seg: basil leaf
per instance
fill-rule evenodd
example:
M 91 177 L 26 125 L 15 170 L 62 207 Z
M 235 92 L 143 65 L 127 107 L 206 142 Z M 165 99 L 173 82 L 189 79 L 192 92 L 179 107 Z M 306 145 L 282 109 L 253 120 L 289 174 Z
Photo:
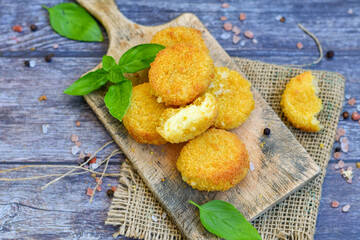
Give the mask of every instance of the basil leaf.
M 150 62 L 151 64 L 154 60 L 158 52 L 164 49 L 165 47 L 161 45 L 157 44 L 143 44 L 133 47 L 123 54 L 119 61 L 119 65 L 122 69 L 124 73 L 134 73 L 146 68 L 150 67 Z
M 116 63 L 113 57 L 105 55 L 104 55 L 102 59 L 102 61 L 103 69 L 108 72 L 116 65 Z
M 192 204 L 198 207 L 200 212 L 200 218 L 203 225 L 208 231 L 220 237 L 224 238 L 228 240 L 261 240 L 261 237 L 257 231 L 245 218 L 233 205 L 224 201 L 218 200 L 214 200 L 202 205 L 199 205 L 191 201 L 188 201 Z
M 98 70 L 89 73 L 80 78 L 67 88 L 64 92 L 65 94 L 72 95 L 84 95 L 88 94 L 93 91 L 96 90 L 105 84 L 108 80 L 108 75 L 106 71 L 102 69 L 98 69 Z
M 49 13 L 50 23 L 53 29 L 60 35 L 70 39 L 82 41 L 95 41 L 99 42 L 103 41 L 103 37 L 100 29 L 96 22 L 92 17 L 85 9 L 78 5 L 74 3 L 62 3 L 50 8 L 42 5 Z
M 124 76 L 120 66 L 118 65 L 116 65 L 110 70 L 109 75 L 109 80 L 114 83 L 118 83 L 126 80 L 129 80 L 124 77 Z
M 130 101 L 132 88 L 132 83 L 130 80 L 126 80 L 115 85 L 110 86 L 107 93 L 104 98 L 105 103 L 108 108 L 111 115 L 121 121 L 127 110 L 130 105 Z

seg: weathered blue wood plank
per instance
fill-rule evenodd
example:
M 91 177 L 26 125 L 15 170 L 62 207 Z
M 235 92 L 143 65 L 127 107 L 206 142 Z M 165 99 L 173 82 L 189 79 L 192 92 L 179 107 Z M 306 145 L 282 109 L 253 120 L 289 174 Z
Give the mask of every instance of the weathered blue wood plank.
M 103 179 L 102 191 L 95 194 L 93 203 L 89 203 L 90 197 L 86 195 L 86 188 L 94 188 L 96 184 L 94 179 L 88 173 L 83 175 L 69 176 L 41 191 L 40 189 L 44 184 L 53 179 L 26 181 L 10 182 L 0 182 L 0 187 L 2 190 L 0 193 L 0 231 L 1 239 L 92 239 L 112 239 L 112 234 L 117 228 L 113 226 L 104 226 L 104 222 L 106 218 L 107 214 L 106 210 L 110 204 L 111 200 L 105 193 L 109 188 L 108 183 L 112 186 L 117 185 L 118 180 L 117 177 L 107 177 Z M 28 177 L 36 175 L 54 174 L 64 172 L 64 170 L 54 169 L 47 169 L 43 170 L 35 169 L 30 169 L 25 172 L 21 172 L 11 176 L 11 178 Z M 108 172 L 114 172 L 119 171 L 120 167 L 118 166 L 110 166 Z M 1 170 L 20 166 L 9 164 L 6 166 L 0 165 Z
M 88 144 L 90 148 L 95 148 L 111 139 L 102 126 L 82 99 L 61 94 L 62 90 L 84 72 L 96 65 L 107 48 L 107 36 L 103 43 L 88 43 L 72 41 L 59 36 L 51 30 L 45 10 L 41 9 L 41 4 L 51 6 L 63 1 L 35 0 L 31 2 L 0 0 L 0 113 L 0 148 L 2 159 L 11 162 L 73 163 L 77 160 L 70 152 L 71 143 L 67 138 L 74 132 L 80 136 L 82 142 Z M 277 64 L 301 64 L 313 61 L 317 56 L 316 44 L 297 27 L 295 23 L 300 22 L 318 37 L 325 50 L 334 50 L 336 56 L 332 61 L 324 60 L 319 64 L 310 68 L 339 72 L 347 77 L 346 92 L 360 101 L 360 70 L 358 66 L 360 59 L 360 20 L 359 16 L 360 8 L 357 0 L 340 1 L 324 0 L 286 1 L 282 0 L 266 1 L 229 1 L 231 8 L 225 9 L 221 8 L 221 1 L 187 0 L 177 0 L 129 1 L 119 0 L 117 5 L 127 17 L 138 23 L 152 25 L 164 23 L 185 12 L 193 12 L 200 18 L 229 54 Z M 92 206 L 71 204 L 87 197 L 86 195 L 72 195 L 64 191 L 62 198 L 64 203 L 60 204 L 54 197 L 60 195 L 55 191 L 52 196 L 37 191 L 27 192 L 25 190 L 34 188 L 38 181 L 5 186 L 11 197 L 0 192 L 0 210 L 12 206 L 16 209 L 21 209 L 14 218 L 19 220 L 21 227 L 11 219 L 1 222 L 0 229 L 3 238 L 29 237 L 28 233 L 33 232 L 30 236 L 37 239 L 62 238 L 110 239 L 114 229 L 102 225 L 109 203 L 99 197 L 98 204 Z M 359 169 L 354 169 L 355 178 L 351 185 L 347 184 L 333 168 L 336 160 L 332 159 L 325 179 L 315 239 L 357 239 L 360 235 L 358 230 L 360 211 L 358 204 L 360 200 L 359 187 Z M 223 40 L 220 36 L 225 32 L 219 19 L 221 15 L 227 16 L 232 23 L 244 30 L 252 30 L 259 44 L 254 44 L 247 39 L 245 46 L 233 45 L 231 39 Z M 351 120 L 341 121 L 339 125 L 345 128 L 350 142 L 350 151 L 342 156 L 345 162 L 353 164 L 359 160 L 360 149 L 359 124 Z M 349 213 L 341 213 L 340 209 L 332 209 L 328 203 L 334 200 L 353 205 Z M 82 179 L 75 177 L 58 184 L 63 188 L 69 182 L 73 190 L 81 192 L 85 187 L 81 184 L 73 184 Z M 22 62 L 27 58 L 36 59 L 38 66 L 34 69 L 25 68 Z M 52 52 L 56 54 L 52 64 L 43 62 L 43 57 Z M 15 33 L 10 28 L 16 24 L 21 24 L 24 28 L 24 33 Z M 38 206 L 37 199 L 47 207 L 53 206 L 52 211 L 30 208 Z M 50 121 L 49 133 L 45 136 L 41 132 L 41 125 Z M 239 12 L 244 12 L 248 15 L 244 24 L 238 21 Z M 28 27 L 32 22 L 40 26 L 37 32 L 31 33 Z M 11 201 L 20 198 L 30 207 L 15 205 Z M 286 17 L 286 23 L 280 23 L 275 18 L 278 14 Z M 36 99 L 43 94 L 48 96 L 48 102 L 40 102 Z M 295 45 L 300 40 L 304 45 L 304 49 L 298 50 Z M 54 222 L 54 225 L 40 227 L 42 222 Z M 345 109 L 351 113 L 355 108 L 345 104 Z M 80 119 L 82 127 L 77 128 L 73 122 Z M 66 209 L 72 209 L 72 214 L 54 210 Z M 115 164 L 124 158 L 119 156 L 113 160 Z M 5 162 L 0 165 L 1 169 L 5 166 L 14 166 Z M 348 8 L 353 8 L 354 14 L 348 15 Z M 104 156 L 112 151 L 111 147 L 104 151 Z M 56 43 L 60 45 L 58 50 L 51 47 Z M 19 43 L 9 38 L 18 36 Z M 60 219 L 61 225 L 56 225 L 56 219 Z M 36 47 L 36 51 L 30 51 L 30 47 Z M 83 214 L 93 210 L 95 214 Z M 37 219 L 34 224 L 30 223 L 33 218 Z M 94 228 L 90 222 L 96 223 Z

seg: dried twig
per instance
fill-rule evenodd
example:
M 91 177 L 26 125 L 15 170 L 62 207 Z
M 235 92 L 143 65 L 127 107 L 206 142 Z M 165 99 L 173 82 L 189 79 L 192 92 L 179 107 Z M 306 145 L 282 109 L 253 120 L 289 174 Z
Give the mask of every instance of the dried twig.
M 24 178 L 0 178 L 0 181 L 15 181 L 30 180 L 34 180 L 44 178 L 58 176 L 64 175 L 62 174 L 50 174 L 48 175 L 36 176 Z M 75 173 L 69 174 L 69 176 L 83 174 L 87 172 L 78 172 L 80 173 Z
M 75 169 L 73 169 L 59 177 L 51 181 L 47 184 L 41 188 L 41 190 L 45 189 L 45 188 L 54 183 L 70 174 L 75 171 L 77 170 Z M 100 148 L 93 154 L 92 155 L 89 159 L 80 165 L 80 167 L 82 167 L 89 162 L 90 162 L 91 159 L 95 157 L 98 152 L 99 152 L 107 146 L 114 142 L 115 141 L 111 141 L 105 144 Z
M 89 201 L 89 203 L 91 203 L 93 199 L 95 193 L 97 190 L 97 186 L 98 188 L 99 184 L 102 180 L 103 176 L 104 176 L 108 166 L 108 164 L 110 160 L 110 158 L 122 152 L 118 149 L 115 150 L 101 163 L 106 162 L 105 166 L 100 178 L 95 187 L 91 195 L 91 197 Z
M 79 166 L 65 165 L 24 165 L 26 166 L 22 166 L 14 168 L 3 170 L 0 171 L 0 173 L 16 171 L 18 171 L 25 168 L 69 168 L 81 170 L 85 171 L 85 172 L 69 174 L 70 175 L 75 175 L 82 174 L 88 172 L 94 173 L 99 175 L 103 173 L 99 172 L 83 167 Z M 44 178 L 56 176 L 61 176 L 64 174 L 49 174 L 51 175 L 46 175 L 38 176 L 23 178 L 0 178 L 0 181 L 12 181 L 27 180 L 31 180 Z M 105 173 L 104 176 L 120 176 L 120 173 Z M 99 166 L 101 166 L 104 162 L 105 161 L 101 162 Z
M 297 65 L 287 65 L 285 66 L 292 67 L 304 67 L 311 66 L 320 62 L 323 58 L 323 50 L 321 45 L 319 41 L 315 35 L 309 31 L 299 23 L 296 25 L 301 29 L 315 41 L 318 48 L 320 54 L 319 58 L 315 61 L 309 64 Z

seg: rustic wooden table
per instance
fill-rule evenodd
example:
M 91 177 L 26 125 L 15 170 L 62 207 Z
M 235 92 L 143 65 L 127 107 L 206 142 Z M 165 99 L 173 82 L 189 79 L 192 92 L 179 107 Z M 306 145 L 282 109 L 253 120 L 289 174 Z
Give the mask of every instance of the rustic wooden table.
M 19 1 L 0 0 L 0 151 L 1 155 L 0 170 L 26 165 L 77 165 L 79 160 L 71 152 L 72 143 L 69 138 L 73 132 L 79 136 L 82 150 L 93 151 L 112 139 L 82 98 L 63 95 L 62 91 L 82 74 L 95 66 L 106 52 L 108 39 L 101 43 L 89 43 L 72 41 L 62 37 L 53 32 L 48 21 L 48 15 L 41 5 L 53 6 L 63 0 L 52 1 L 48 0 Z M 127 1 L 121 0 L 117 2 L 120 9 L 126 16 L 137 23 L 156 25 L 167 22 L 184 12 L 191 12 L 197 15 L 229 54 L 277 64 L 301 64 L 311 62 L 318 57 L 316 44 L 297 27 L 295 23 L 301 23 L 318 37 L 325 51 L 334 50 L 336 56 L 331 60 L 325 60 L 310 68 L 339 72 L 347 78 L 346 93 L 360 100 L 360 67 L 360 40 L 359 36 L 360 14 L 360 6 L 357 0 L 338 1 L 328 0 L 285 1 L 278 0 L 268 1 L 229 1 L 230 7 L 226 9 L 221 7 L 221 1 L 215 0 L 177 0 Z M 0 182 L 0 239 L 110 239 L 117 227 L 105 226 L 104 221 L 111 200 L 105 194 L 109 184 L 114 185 L 118 182 L 115 176 L 106 178 L 102 186 L 104 190 L 96 194 L 92 204 L 88 203 L 89 197 L 85 194 L 87 187 L 94 187 L 94 181 L 88 174 L 64 178 L 41 192 L 39 188 L 52 179 L 12 182 Z M 360 169 L 354 169 L 355 176 L 352 184 L 347 184 L 334 167 L 336 161 L 332 158 L 329 163 L 323 189 L 315 239 L 360 239 L 360 176 Z M 359 124 L 349 119 L 340 122 L 339 126 L 343 127 L 350 142 L 350 151 L 342 156 L 346 163 L 355 166 L 360 152 Z M 243 30 L 251 30 L 259 43 L 255 44 L 247 39 L 242 47 L 241 42 L 235 45 L 226 36 L 220 16 L 227 16 L 229 20 Z M 28 169 L 15 174 L 10 177 L 28 177 L 35 174 L 53 174 L 62 171 L 55 167 L 43 169 Z M 120 171 L 119 163 L 125 159 L 122 154 L 111 159 L 110 172 Z M 342 213 L 340 208 L 334 209 L 330 207 L 330 202 L 338 200 L 342 205 L 351 204 L 350 212 Z M 117 147 L 112 145 L 99 154 L 102 159 Z M 24 60 L 36 60 L 36 68 L 31 68 L 24 66 Z M 12 26 L 20 24 L 25 29 L 21 34 L 11 30 Z M 51 53 L 56 54 L 51 63 L 45 62 L 43 57 Z M 246 13 L 247 17 L 245 23 L 240 23 L 238 17 L 240 12 Z M 37 32 L 31 32 L 29 27 L 32 23 L 38 26 Z M 344 109 L 352 113 L 356 108 L 345 104 Z M 286 20 L 283 24 L 275 18 L 279 15 L 284 16 Z M 42 126 L 49 124 L 48 133 L 42 133 Z M 296 48 L 297 42 L 302 42 L 304 47 L 301 51 Z M 47 101 L 38 101 L 41 95 L 47 95 Z M 79 128 L 75 123 L 78 119 L 82 123 Z M 53 44 L 59 44 L 58 50 L 53 48 Z M 1 173 L 0 178 L 6 177 Z

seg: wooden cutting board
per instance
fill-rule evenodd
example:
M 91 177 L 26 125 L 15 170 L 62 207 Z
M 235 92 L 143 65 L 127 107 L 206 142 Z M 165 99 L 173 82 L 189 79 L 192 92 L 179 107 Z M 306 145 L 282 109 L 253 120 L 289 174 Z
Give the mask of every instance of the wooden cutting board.
M 176 169 L 176 161 L 183 144 L 169 144 L 161 146 L 146 145 L 136 143 L 121 123 L 110 115 L 103 101 L 107 86 L 84 97 L 87 102 L 112 136 L 125 155 L 126 155 L 154 195 L 166 210 L 173 221 L 187 238 L 194 239 L 212 239 L 216 237 L 205 230 L 201 225 L 198 212 L 195 206 L 189 204 L 188 199 L 201 204 L 214 199 L 219 199 L 232 203 L 247 219 L 251 221 L 292 193 L 296 191 L 320 173 L 320 169 L 271 108 L 254 88 L 252 89 L 256 104 L 255 109 L 248 120 L 238 128 L 231 130 L 245 143 L 255 170 L 249 172 L 245 179 L 235 187 L 225 192 L 206 192 L 194 190 L 181 180 L 181 175 Z M 136 45 L 149 42 L 154 34 L 160 30 L 172 26 L 184 26 L 191 27 L 201 30 L 216 66 L 225 66 L 233 70 L 240 72 L 236 65 L 195 15 L 186 13 L 166 24 L 158 26 L 144 26 L 132 22 L 121 14 L 113 0 L 79 0 L 77 1 L 102 23 L 108 33 L 110 42 L 107 54 L 112 56 L 118 61 L 121 55 L 130 48 Z M 136 84 L 147 80 L 147 70 L 128 76 Z M 264 127 L 270 127 L 272 132 L 270 136 L 263 136 Z M 99 64 L 94 70 L 102 66 Z

